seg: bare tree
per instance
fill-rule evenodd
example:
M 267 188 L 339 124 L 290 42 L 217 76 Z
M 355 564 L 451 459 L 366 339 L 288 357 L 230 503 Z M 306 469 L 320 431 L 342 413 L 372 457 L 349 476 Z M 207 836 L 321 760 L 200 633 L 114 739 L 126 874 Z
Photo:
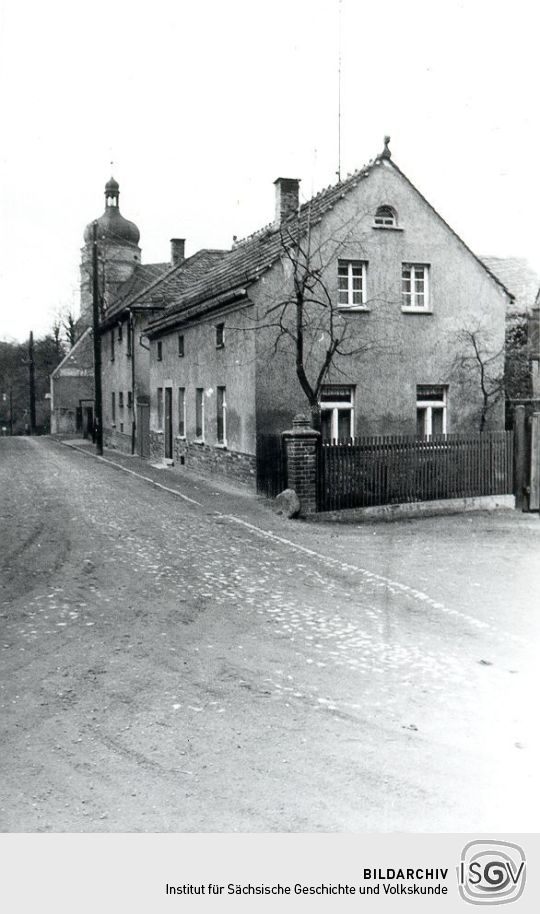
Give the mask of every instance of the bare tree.
M 294 359 L 296 376 L 309 406 L 313 428 L 321 428 L 321 391 L 330 374 L 346 376 L 346 363 L 352 366 L 351 359 L 383 346 L 388 349 L 388 337 L 382 342 L 379 316 L 371 314 L 369 322 L 339 302 L 337 261 L 344 246 L 354 240 L 356 252 L 360 249 L 356 228 L 361 218 L 356 212 L 344 223 L 340 225 L 337 239 L 315 231 L 308 211 L 306 215 L 282 226 L 279 235 L 279 246 L 284 275 L 284 279 L 278 295 L 269 296 L 268 301 L 258 316 L 258 329 L 269 328 L 276 332 L 270 335 L 272 353 L 287 351 Z M 367 312 L 373 300 L 362 302 Z M 377 301 L 388 302 L 390 298 L 385 294 Z M 387 313 L 385 321 L 391 320 Z
M 479 431 L 484 432 L 490 413 L 505 396 L 504 347 L 498 348 L 494 347 L 490 333 L 478 324 L 477 326 L 460 329 L 455 338 L 460 350 L 452 362 L 451 372 L 459 378 L 464 386 L 475 388 L 481 395 L 481 404 L 479 422 Z
M 70 310 L 65 313 L 62 324 L 66 337 L 67 342 L 70 348 L 72 348 L 77 340 L 77 322 L 72 311 Z

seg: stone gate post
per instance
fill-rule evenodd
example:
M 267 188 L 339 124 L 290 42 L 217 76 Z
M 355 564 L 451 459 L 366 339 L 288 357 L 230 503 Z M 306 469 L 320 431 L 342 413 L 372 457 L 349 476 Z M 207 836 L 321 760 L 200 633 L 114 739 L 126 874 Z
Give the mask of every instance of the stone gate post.
M 300 515 L 315 513 L 317 509 L 316 489 L 317 485 L 317 452 L 321 433 L 311 428 L 307 417 L 301 413 L 294 417 L 292 429 L 282 432 L 283 445 L 286 451 L 288 488 L 295 490 L 300 502 Z

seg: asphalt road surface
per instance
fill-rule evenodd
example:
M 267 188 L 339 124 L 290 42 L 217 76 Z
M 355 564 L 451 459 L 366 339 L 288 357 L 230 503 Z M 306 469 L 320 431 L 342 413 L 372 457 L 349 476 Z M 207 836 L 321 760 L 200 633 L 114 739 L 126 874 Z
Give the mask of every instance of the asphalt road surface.
M 12 832 L 109 832 L 516 831 L 538 831 L 538 652 L 540 621 L 540 519 L 512 512 L 348 527 L 283 521 L 254 499 L 226 497 L 171 470 L 166 478 L 193 503 L 109 464 L 47 439 L 0 438 L 1 710 L 0 830 Z

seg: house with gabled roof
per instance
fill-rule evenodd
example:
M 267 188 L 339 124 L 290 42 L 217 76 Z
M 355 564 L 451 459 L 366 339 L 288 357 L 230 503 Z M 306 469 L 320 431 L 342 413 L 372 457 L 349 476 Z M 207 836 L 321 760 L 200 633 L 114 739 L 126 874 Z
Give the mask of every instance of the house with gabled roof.
M 103 421 L 104 443 L 129 453 L 138 453 L 142 456 L 149 456 L 149 406 L 150 398 L 149 375 L 149 343 L 145 333 L 148 323 L 156 319 L 172 301 L 203 276 L 222 258 L 224 252 L 213 250 L 201 250 L 188 258 L 184 258 L 184 239 L 171 239 L 172 264 L 163 269 L 146 284 L 134 283 L 129 288 L 127 282 L 106 311 L 101 322 Z
M 383 152 L 363 168 L 300 204 L 298 179 L 279 178 L 276 182 L 276 212 L 274 222 L 234 246 L 212 269 L 182 292 L 146 329 L 150 343 L 151 454 L 173 462 L 254 480 L 258 439 L 290 428 L 294 414 L 310 410 L 297 368 L 298 350 L 295 318 L 300 272 L 303 284 L 303 369 L 317 393 L 323 439 L 391 434 L 430 434 L 475 431 L 481 410 L 481 392 L 472 379 L 461 378 L 453 369 L 467 328 L 481 328 L 492 352 L 503 355 L 506 310 L 513 297 L 504 284 L 450 227 L 393 161 L 387 140 Z M 504 405 L 499 402 L 490 414 L 490 428 L 504 428 Z M 350 345 L 338 347 L 327 360 L 336 325 Z

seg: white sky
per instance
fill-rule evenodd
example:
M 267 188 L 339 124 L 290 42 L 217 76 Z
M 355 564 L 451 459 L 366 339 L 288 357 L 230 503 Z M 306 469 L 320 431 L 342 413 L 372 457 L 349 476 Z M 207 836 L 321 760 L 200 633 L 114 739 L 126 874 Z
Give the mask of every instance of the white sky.
M 273 219 L 273 180 L 279 176 L 301 177 L 304 198 L 336 180 L 337 158 L 338 0 L 152 0 L 46 0 L 0 0 L 0 76 L 2 141 L 0 145 L 0 339 L 47 333 L 58 307 L 79 307 L 78 269 L 84 226 L 103 212 L 103 187 L 112 170 L 121 186 L 121 212 L 140 227 L 143 262 L 168 261 L 171 236 L 186 237 L 188 255 L 201 247 L 230 247 L 233 235 L 243 236 Z M 342 174 L 361 166 L 382 149 L 384 133 L 391 133 L 394 160 L 476 253 L 525 256 L 540 273 L 540 245 L 536 214 L 540 209 L 540 181 L 536 164 L 540 149 L 538 27 L 533 0 L 383 0 L 342 0 Z

